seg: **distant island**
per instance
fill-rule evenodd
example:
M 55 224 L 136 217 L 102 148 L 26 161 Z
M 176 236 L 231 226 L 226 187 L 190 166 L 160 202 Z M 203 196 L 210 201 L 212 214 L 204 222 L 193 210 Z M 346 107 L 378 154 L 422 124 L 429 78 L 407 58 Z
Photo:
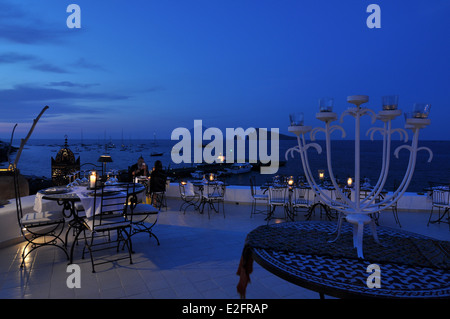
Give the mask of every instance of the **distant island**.
M 266 135 L 268 140 L 271 140 L 272 136 L 271 134 L 271 130 L 266 128 L 255 128 L 258 137 L 259 135 L 260 137 L 260 131 L 266 131 Z M 296 140 L 296 137 L 293 135 L 288 135 L 280 133 L 278 133 L 278 139 L 281 140 Z M 225 133 L 226 135 L 225 131 L 223 131 L 217 128 L 213 128 L 211 129 L 216 129 L 218 133 L 220 132 L 224 138 L 225 139 L 226 138 Z M 201 130 L 202 136 L 203 138 L 203 133 L 209 128 L 201 124 Z M 189 131 L 191 135 L 192 138 L 194 138 L 194 128 L 191 128 Z M 244 128 L 244 131 L 248 129 L 249 128 Z M 248 136 L 246 136 L 246 139 L 248 139 Z

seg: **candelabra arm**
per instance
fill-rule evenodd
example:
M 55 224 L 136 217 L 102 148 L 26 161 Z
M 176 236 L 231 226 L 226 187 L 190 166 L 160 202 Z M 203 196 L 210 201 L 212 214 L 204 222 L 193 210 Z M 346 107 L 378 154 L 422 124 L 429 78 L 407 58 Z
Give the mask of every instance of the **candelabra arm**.
M 417 147 L 418 143 L 419 134 L 420 128 L 414 128 L 414 134 L 413 139 L 411 145 L 404 145 L 400 146 L 395 150 L 394 154 L 398 159 L 398 154 L 401 149 L 408 149 L 410 152 L 410 156 L 407 171 L 406 169 L 405 175 L 399 187 L 395 190 L 391 196 L 387 197 L 376 205 L 385 205 L 382 210 L 388 209 L 397 202 L 406 191 L 409 185 L 412 178 L 416 162 L 417 156 L 417 152 L 421 150 L 425 150 L 429 152 L 429 157 L 428 162 L 432 161 L 433 154 L 431 150 L 427 147 Z
M 381 193 L 387 180 L 389 170 L 390 162 L 390 155 L 392 135 L 392 129 L 391 120 L 387 120 L 389 121 L 384 121 L 384 128 L 382 129 L 383 141 L 382 168 L 378 179 L 376 184 L 372 190 L 363 200 L 363 209 L 365 209 L 373 203 L 378 197 Z
M 334 130 L 339 129 L 340 129 L 342 133 L 342 137 L 346 136 L 345 135 L 345 131 L 342 127 L 337 125 L 331 126 L 330 127 L 329 122 L 326 122 L 326 131 L 325 129 L 326 137 L 326 145 L 327 161 L 328 173 L 336 193 L 337 193 L 342 200 L 345 204 L 347 206 L 355 210 L 355 206 L 353 202 L 343 194 L 336 180 L 334 175 L 333 170 L 331 163 L 331 134 Z
M 312 174 L 310 169 L 307 151 L 306 144 L 307 146 L 305 139 L 304 134 L 301 134 L 301 139 L 299 135 L 297 138 L 298 141 L 301 159 L 305 174 L 308 183 L 311 187 L 315 193 L 320 199 L 321 200 L 326 203 L 331 203 L 332 199 L 323 192 L 320 187 L 316 182 Z M 314 144 L 316 143 L 311 143 Z
M 377 116 L 375 112 L 371 109 L 367 108 L 363 108 L 362 110 L 362 114 L 360 115 L 364 115 L 368 113 L 369 116 L 370 114 L 371 119 L 371 123 L 374 124 L 376 122 Z
M 370 203 L 374 201 L 371 201 L 367 203 L 367 199 L 371 198 L 374 199 L 375 197 L 373 196 L 374 192 L 378 189 L 380 184 L 381 184 L 383 178 L 382 178 L 386 173 L 387 172 L 386 168 L 388 159 L 387 158 L 386 153 L 388 153 L 388 151 L 386 147 L 387 145 L 387 136 L 388 138 L 387 129 L 387 122 L 384 122 L 384 127 L 382 128 L 377 127 L 371 128 L 366 132 L 366 135 L 370 135 L 372 142 L 373 140 L 373 136 L 375 132 L 380 132 L 383 137 L 382 154 L 382 166 L 379 177 L 375 186 L 371 192 L 366 197 L 363 201 L 367 205 L 372 204 Z
M 371 117 L 371 121 L 373 125 L 374 124 L 377 118 L 377 117 L 376 113 L 372 110 L 368 108 L 354 107 L 352 107 L 343 112 L 340 117 L 340 123 L 343 123 L 343 118 L 348 115 L 350 115 L 354 117 L 360 117 L 365 115 L 369 115 Z
M 399 128 L 397 128 L 390 131 L 393 133 L 397 132 L 400 136 L 400 139 L 404 139 L 403 140 L 406 144 L 408 141 L 408 132 L 407 134 L 406 130 Z
M 325 129 L 321 127 L 317 127 L 313 129 L 312 130 L 310 133 L 310 137 L 311 141 L 315 141 L 317 132 L 324 132 L 325 134 Z

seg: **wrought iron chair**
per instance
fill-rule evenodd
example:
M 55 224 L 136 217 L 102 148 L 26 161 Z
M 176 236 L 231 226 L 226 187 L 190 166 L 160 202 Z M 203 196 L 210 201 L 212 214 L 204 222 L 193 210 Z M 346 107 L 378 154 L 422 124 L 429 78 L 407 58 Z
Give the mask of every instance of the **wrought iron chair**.
M 179 184 L 180 195 L 183 202 L 179 209 L 180 211 L 184 208 L 184 215 L 185 213 L 187 208 L 191 206 L 194 206 L 195 210 L 199 208 L 198 203 L 200 199 L 200 195 L 194 191 L 194 187 L 192 183 L 188 182 L 181 181 Z
M 208 218 L 210 218 L 210 209 L 213 209 L 216 213 L 220 213 L 220 203 L 222 203 L 222 211 L 225 219 L 224 199 L 226 188 L 225 184 L 222 182 L 217 181 L 213 182 L 208 182 L 202 194 L 202 213 L 205 205 L 208 204 Z M 215 205 L 215 204 L 217 204 L 217 209 Z
M 152 204 L 159 210 L 164 207 L 166 210 L 167 212 L 167 201 L 165 193 L 165 191 L 161 191 L 157 192 L 151 192 L 150 195 L 152 199 Z
M 135 185 L 134 183 L 131 185 L 127 185 L 127 187 L 132 187 L 133 191 L 129 194 L 128 199 L 127 208 L 126 206 L 125 216 L 131 223 L 130 237 L 136 234 L 145 232 L 149 234 L 150 238 L 153 237 L 156 239 L 158 245 L 160 245 L 159 239 L 153 232 L 153 228 L 156 224 L 158 220 L 159 216 L 160 210 L 150 204 L 142 203 L 138 202 L 137 194 L 135 192 Z
M 297 211 L 302 209 L 305 210 L 305 209 L 309 212 L 311 208 L 313 203 L 309 200 L 309 189 L 307 188 L 297 187 L 293 187 L 292 191 L 292 195 L 290 205 L 292 210 L 292 214 L 294 218 L 297 214 Z
M 92 268 L 92 272 L 95 272 L 95 266 L 111 262 L 125 259 L 129 259 L 131 265 L 132 263 L 132 255 L 131 257 L 132 247 L 130 233 L 132 221 L 132 214 L 129 219 L 125 217 L 127 212 L 129 195 L 128 193 L 129 187 L 125 187 L 126 191 L 111 190 L 111 188 L 102 183 L 101 187 L 95 189 L 91 195 L 95 197 L 90 216 L 85 217 L 85 223 L 86 229 L 84 230 L 85 248 L 83 251 L 83 259 L 86 247 L 90 253 Z M 117 248 L 117 255 L 116 259 L 108 259 L 95 262 L 94 253 L 106 250 L 113 248 Z M 122 240 L 128 249 L 128 256 L 121 256 L 119 253 L 119 247 Z M 116 232 L 116 238 L 112 240 L 110 234 Z M 90 237 L 86 236 L 86 230 L 90 230 Z
M 250 181 L 252 200 L 252 206 L 250 218 L 251 217 L 255 214 L 259 213 L 268 212 L 268 209 L 264 210 L 257 210 L 256 207 L 258 201 L 264 202 L 267 206 L 269 198 L 267 194 L 257 194 L 255 182 L 255 178 L 253 175 L 251 178 L 250 176 Z
M 446 222 L 450 224 L 450 216 L 449 212 L 450 208 L 450 191 L 448 187 L 435 187 L 432 191 L 432 207 L 427 225 L 428 227 L 430 223 L 435 223 Z M 431 220 L 435 207 L 438 209 L 438 218 L 434 220 Z M 444 216 L 447 215 L 447 221 L 443 221 Z M 441 210 L 444 212 L 441 214 Z
M 286 187 L 280 187 L 273 186 L 269 187 L 269 202 L 268 204 L 270 209 L 269 213 L 267 217 L 267 222 L 268 222 L 273 218 L 275 210 L 277 207 L 281 207 L 284 209 L 285 219 L 289 218 L 288 217 L 288 206 L 289 202 L 287 196 L 286 197 L 288 188 Z
M 341 228 L 342 223 L 345 219 L 345 215 L 338 209 L 342 209 L 344 207 L 345 201 L 344 197 L 351 198 L 351 189 L 339 185 L 340 194 L 335 188 L 330 190 L 331 194 L 332 201 L 328 207 L 327 215 L 329 219 L 332 217 L 337 219 L 337 228 L 331 233 L 339 233 Z M 334 212 L 335 214 L 333 217 L 330 212 Z
M 24 214 L 22 209 L 21 196 L 19 181 L 19 173 L 17 169 L 14 169 L 13 173 L 16 207 L 19 226 L 23 237 L 27 242 L 22 251 L 22 260 L 20 267 L 22 268 L 28 255 L 39 248 L 47 246 L 52 246 L 60 248 L 65 254 L 68 260 L 69 258 L 65 243 L 60 236 L 64 228 L 65 222 L 64 216 L 62 211 L 47 211 L 39 212 L 35 211 L 31 213 Z
M 93 163 L 85 163 L 80 166 L 81 171 L 79 171 L 77 176 L 80 180 L 80 185 L 84 185 L 89 186 L 89 171 L 102 171 L 103 167 L 101 165 L 97 165 Z M 68 222 L 68 228 L 66 232 L 65 239 L 66 245 L 68 241 L 68 235 L 72 229 L 72 235 L 75 236 L 77 244 L 78 244 L 79 237 L 76 235 L 84 230 L 84 225 L 80 224 L 74 218 Z M 73 207 L 76 211 L 77 218 L 86 218 L 85 210 L 84 206 L 79 202 L 75 202 Z M 81 179 L 81 172 L 83 172 L 83 176 Z M 88 173 L 86 178 L 86 172 Z
M 401 226 L 401 224 L 398 215 L 397 202 L 395 202 L 391 207 L 392 212 L 396 223 L 400 228 Z M 384 196 L 381 193 L 375 201 L 375 203 L 379 203 L 380 211 L 384 208 L 382 207 L 388 206 L 389 204 L 388 202 L 383 204 L 380 203 L 384 200 Z M 380 213 L 378 212 L 375 220 L 378 226 L 379 215 Z
M 373 219 L 378 226 L 379 224 L 380 214 L 384 207 L 385 207 L 391 204 L 389 202 L 383 203 L 384 197 L 387 193 L 388 192 L 383 192 L 385 193 L 381 193 L 374 199 L 374 204 L 378 204 L 379 211 L 374 213 L 370 215 Z M 400 219 L 398 218 L 397 203 L 396 201 L 391 207 L 392 214 L 394 215 L 394 219 L 396 224 L 400 227 L 403 227 L 400 223 Z M 365 190 L 367 191 L 361 191 L 360 195 L 360 199 L 364 199 L 370 194 L 370 190 Z M 398 188 L 397 187 L 395 183 L 394 184 L 394 189 Z M 368 199 L 369 200 L 373 198 L 373 196 Z

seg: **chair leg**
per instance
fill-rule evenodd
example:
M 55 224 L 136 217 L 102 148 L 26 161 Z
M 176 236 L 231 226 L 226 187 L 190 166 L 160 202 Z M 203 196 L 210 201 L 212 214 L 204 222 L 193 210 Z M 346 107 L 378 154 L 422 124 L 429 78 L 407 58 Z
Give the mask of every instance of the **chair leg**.
M 434 208 L 433 205 L 430 213 L 429 218 L 427 225 L 428 227 L 429 225 L 430 224 L 433 213 Z
M 393 207 L 393 212 L 396 223 L 397 224 L 398 224 L 400 228 L 402 227 L 399 219 L 398 214 L 397 207 Z
M 224 205 L 224 201 L 222 201 L 222 208 L 224 217 L 225 219 L 225 212 Z
M 251 213 L 250 217 L 251 219 L 254 213 L 255 213 L 256 203 L 255 199 L 253 199 L 252 204 Z

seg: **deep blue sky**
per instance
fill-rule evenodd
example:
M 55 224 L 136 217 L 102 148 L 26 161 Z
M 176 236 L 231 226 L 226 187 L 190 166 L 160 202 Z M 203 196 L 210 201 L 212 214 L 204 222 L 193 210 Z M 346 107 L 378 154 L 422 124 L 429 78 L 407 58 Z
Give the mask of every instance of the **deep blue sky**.
M 385 1 L 381 0 L 323 0 L 311 1 L 289 0 L 135 0 L 131 1 L 81 0 L 33 0 L 15 1 L 0 0 L 0 137 L 8 138 L 15 123 L 19 123 L 16 137 L 23 137 L 44 105 L 51 106 L 36 127 L 33 138 L 62 138 L 65 134 L 78 139 L 83 131 L 84 138 L 121 137 L 122 131 L 125 138 L 153 138 L 153 131 L 160 138 L 170 138 L 170 133 L 177 127 L 192 128 L 194 119 L 201 119 L 207 127 L 253 127 L 276 127 L 287 133 L 289 112 L 304 111 L 306 124 L 320 125 L 314 116 L 318 109 L 318 100 L 324 96 L 335 97 L 335 110 L 340 113 L 348 107 L 346 96 L 356 94 L 370 95 L 369 108 L 380 110 L 382 95 L 399 94 L 399 107 L 409 112 L 414 102 L 432 103 L 431 115 L 432 125 L 423 131 L 422 137 L 428 139 L 449 139 L 450 77 L 450 0 Z M 67 5 L 75 3 L 81 7 L 81 29 L 70 29 L 66 27 Z M 381 29 L 368 29 L 366 8 L 371 2 L 381 6 Z M 353 125 L 351 118 L 346 118 L 346 126 Z M 395 124 L 403 126 L 403 118 Z

